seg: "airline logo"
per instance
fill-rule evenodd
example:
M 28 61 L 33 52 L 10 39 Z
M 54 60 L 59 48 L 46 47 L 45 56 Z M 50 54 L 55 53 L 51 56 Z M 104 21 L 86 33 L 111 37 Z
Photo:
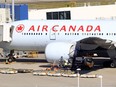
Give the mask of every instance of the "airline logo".
M 19 24 L 16 28 L 16 30 L 19 34 L 20 33 L 24 30 L 25 26 L 23 24 Z

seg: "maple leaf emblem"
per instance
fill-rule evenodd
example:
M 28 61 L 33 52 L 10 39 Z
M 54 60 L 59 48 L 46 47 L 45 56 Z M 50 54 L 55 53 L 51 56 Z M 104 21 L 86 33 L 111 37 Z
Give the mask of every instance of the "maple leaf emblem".
M 24 30 L 24 25 L 23 24 L 19 24 L 16 28 L 16 30 L 19 34 L 20 33 Z

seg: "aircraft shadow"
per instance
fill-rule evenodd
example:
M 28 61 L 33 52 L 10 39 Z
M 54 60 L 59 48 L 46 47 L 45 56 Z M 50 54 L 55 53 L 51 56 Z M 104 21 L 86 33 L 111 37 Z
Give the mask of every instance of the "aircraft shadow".
M 80 74 L 85 74 L 89 73 L 93 71 L 97 71 L 97 70 L 105 68 L 106 67 L 100 66 L 94 66 L 94 68 L 90 69 L 82 69 L 80 72 Z
M 38 67 L 49 68 L 52 66 L 49 64 L 45 64 L 47 65 L 41 65 Z
M 95 60 L 95 64 L 93 68 L 90 69 L 86 68 L 80 68 L 82 69 L 78 72 L 81 74 L 87 74 L 93 71 L 96 71 L 100 69 L 109 68 L 108 66 L 103 66 L 103 62 L 106 60 L 102 61 L 104 60 L 100 61 L 102 60 Z M 44 64 L 46 65 L 41 65 L 38 67 L 49 68 L 51 67 L 50 64 Z M 76 71 L 75 70 L 75 72 L 76 72 Z
M 22 58 L 20 59 L 20 58 L 13 61 L 20 62 L 32 62 L 37 63 L 35 62 L 40 63 L 46 63 L 48 62 L 44 59 L 40 59 L 28 58 Z M 6 62 L 6 59 L 1 58 L 0 61 L 1 62 Z
M 95 59 L 94 61 L 95 63 L 93 68 L 89 69 L 85 68 L 80 71 L 80 74 L 86 74 L 90 72 L 99 70 L 100 69 L 109 68 L 111 66 L 105 66 L 103 65 L 104 61 L 109 61 L 106 59 L 107 60 L 103 59 L 105 60 L 98 59 Z
M 94 67 L 90 69 L 85 69 L 87 68 L 81 69 L 80 74 L 86 74 L 90 72 L 99 70 L 100 69 L 107 68 L 107 67 L 103 67 L 102 62 L 99 62 L 99 60 L 97 60 Z M 21 58 L 17 59 L 14 61 L 19 62 L 26 62 L 39 63 L 47 63 L 46 59 L 39 59 L 35 58 L 37 59 L 31 58 L 22 58 L 20 59 Z M 49 68 L 52 66 L 49 64 L 43 64 L 45 65 L 41 65 L 38 67 Z M 6 59 L 0 58 L 0 62 L 6 62 Z M 110 67 L 108 67 L 108 68 L 109 68 Z

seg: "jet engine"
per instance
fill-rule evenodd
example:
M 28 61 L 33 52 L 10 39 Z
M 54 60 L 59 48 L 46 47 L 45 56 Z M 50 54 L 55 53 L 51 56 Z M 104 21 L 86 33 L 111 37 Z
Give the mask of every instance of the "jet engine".
M 73 57 L 75 48 L 75 45 L 70 43 L 62 42 L 55 42 L 48 44 L 45 50 L 45 54 L 47 61 L 53 63 L 58 64 L 61 58 L 64 60 L 68 60 L 69 58 Z

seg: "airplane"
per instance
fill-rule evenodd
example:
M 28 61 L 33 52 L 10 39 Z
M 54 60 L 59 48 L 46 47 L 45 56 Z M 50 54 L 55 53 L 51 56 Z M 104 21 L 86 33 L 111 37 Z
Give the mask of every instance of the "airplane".
M 79 57 L 83 57 L 86 56 L 89 58 L 86 58 L 84 62 L 88 60 L 93 62 L 91 57 L 93 57 L 96 53 L 97 57 L 110 57 L 111 62 L 110 63 L 110 67 L 116 67 L 116 21 L 114 20 L 20 20 L 22 21 L 17 21 L 9 23 L 6 23 L 0 24 L 0 32 L 1 30 L 0 39 L 0 47 L 3 48 L 5 53 L 9 51 L 10 51 L 9 56 L 9 61 L 12 61 L 14 50 L 35 50 L 41 52 L 45 52 L 46 60 L 51 63 L 59 63 L 60 60 L 67 60 L 72 59 L 72 63 L 75 63 L 79 61 Z M 77 64 L 72 64 L 75 65 Z

